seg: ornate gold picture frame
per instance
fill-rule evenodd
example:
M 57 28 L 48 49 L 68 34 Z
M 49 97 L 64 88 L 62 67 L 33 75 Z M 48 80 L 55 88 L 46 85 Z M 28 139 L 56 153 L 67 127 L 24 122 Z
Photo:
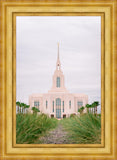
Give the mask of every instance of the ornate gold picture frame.
M 26 0 L 12 1 L 12 2 L 3 0 L 0 4 L 1 12 L 1 40 L 0 44 L 1 48 L 0 61 L 0 67 L 1 71 L 0 78 L 1 81 L 0 86 L 1 90 L 0 109 L 0 141 L 1 139 L 0 148 L 0 158 L 5 160 L 8 159 L 60 159 L 95 159 L 99 160 L 104 159 L 116 160 L 117 158 L 117 105 L 116 97 L 117 93 L 116 88 L 117 80 L 116 82 L 117 68 L 116 56 L 117 52 L 117 31 L 116 27 L 117 23 L 117 17 L 116 13 L 117 9 L 117 0 L 110 1 L 112 0 L 105 1 L 101 0 L 96 1 L 79 1 L 81 0 L 73 1 L 64 1 L 66 2 L 58 1 L 44 1 L 40 2 L 40 1 L 33 2 L 32 0 L 28 1 Z M 102 116 L 101 121 L 101 144 L 16 144 L 16 79 L 16 16 L 20 16 L 24 16 L 101 16 L 101 112 Z

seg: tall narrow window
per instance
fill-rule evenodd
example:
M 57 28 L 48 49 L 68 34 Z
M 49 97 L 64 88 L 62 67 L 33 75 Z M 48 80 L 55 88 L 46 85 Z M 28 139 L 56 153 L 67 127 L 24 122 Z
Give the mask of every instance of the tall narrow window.
M 38 109 L 40 105 L 38 100 L 37 106 L 38 104 Z
M 77 104 L 78 109 L 82 107 L 83 106 L 83 102 L 82 101 L 78 101 Z
M 83 102 L 82 101 L 78 101 L 77 104 L 78 107 L 83 106 Z
M 53 102 L 53 113 L 54 111 L 54 100 Z
M 48 106 L 48 101 L 46 99 L 46 110 Z
M 63 113 L 64 111 L 64 100 L 63 102 Z
M 58 98 L 56 100 L 56 106 L 61 106 L 61 100 L 62 99 Z
M 56 82 L 56 87 L 58 87 L 59 89 L 60 85 L 60 77 L 57 77 Z
M 56 118 L 61 118 L 61 100 L 62 99 L 58 98 L 56 100 Z
M 71 110 L 71 101 L 69 101 L 69 107 Z
M 34 106 L 39 109 L 40 104 L 39 101 L 34 101 Z
M 35 102 L 34 100 L 34 106 L 38 105 L 37 104 L 36 100 Z

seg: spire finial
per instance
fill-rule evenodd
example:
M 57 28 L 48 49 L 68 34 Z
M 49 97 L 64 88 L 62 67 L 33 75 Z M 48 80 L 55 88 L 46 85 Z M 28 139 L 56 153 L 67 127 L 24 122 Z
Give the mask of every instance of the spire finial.
M 58 70 L 60 70 L 61 66 L 59 56 L 59 42 L 58 45 L 58 55 L 57 59 L 56 68 Z
M 59 58 L 59 41 L 58 43 L 58 60 Z

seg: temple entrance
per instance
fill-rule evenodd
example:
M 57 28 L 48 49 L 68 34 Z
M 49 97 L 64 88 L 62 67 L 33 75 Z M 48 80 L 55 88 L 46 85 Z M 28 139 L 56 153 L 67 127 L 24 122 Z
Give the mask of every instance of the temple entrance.
M 61 100 L 62 99 L 58 98 L 56 100 L 56 118 L 61 118 Z
M 65 115 L 64 113 L 63 118 L 66 118 L 66 114 Z
M 55 115 L 51 114 L 51 118 L 54 118 L 54 116 Z

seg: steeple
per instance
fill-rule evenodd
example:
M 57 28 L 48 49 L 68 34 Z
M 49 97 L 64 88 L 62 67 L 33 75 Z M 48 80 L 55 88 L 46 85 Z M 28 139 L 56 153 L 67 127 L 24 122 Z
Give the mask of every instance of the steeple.
M 59 58 L 59 42 L 58 44 L 58 60 Z
M 60 70 L 61 68 L 61 66 L 59 56 L 59 42 L 58 45 L 58 54 L 56 66 L 56 70 Z
M 53 92 L 67 92 L 68 94 L 68 90 L 65 88 L 64 81 L 64 77 L 63 73 L 61 69 L 61 65 L 60 61 L 59 57 L 60 59 L 59 54 L 59 42 L 58 45 L 58 52 L 56 65 L 56 69 L 53 76 L 53 81 L 51 90 L 47 91 L 52 93 Z

